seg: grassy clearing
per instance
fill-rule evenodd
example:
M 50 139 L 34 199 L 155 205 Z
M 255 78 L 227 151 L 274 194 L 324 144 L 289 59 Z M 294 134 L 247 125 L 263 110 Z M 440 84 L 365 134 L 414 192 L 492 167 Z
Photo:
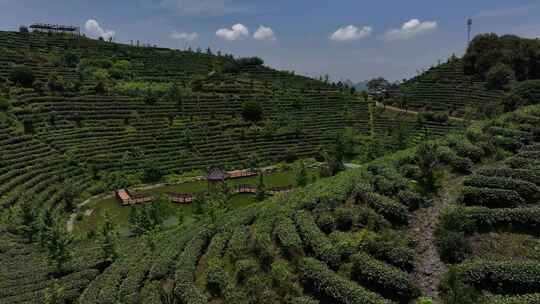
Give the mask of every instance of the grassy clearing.
M 129 215 L 131 208 L 137 208 L 140 206 L 121 206 L 115 197 L 111 197 L 91 202 L 85 207 L 94 211 L 90 216 L 85 216 L 81 219 L 75 222 L 74 232 L 82 234 L 95 229 L 99 224 L 107 213 L 113 218 L 116 224 L 123 228 L 127 228 Z M 185 183 L 160 187 L 139 192 L 152 195 L 161 194 L 165 194 L 169 192 L 189 193 L 193 194 L 207 190 L 207 181 L 193 181 Z M 295 171 L 290 171 L 276 172 L 265 175 L 264 180 L 266 188 L 296 186 L 296 178 Z M 239 194 L 233 196 L 229 202 L 232 210 L 237 210 L 252 204 L 256 202 L 254 194 Z M 192 218 L 193 209 L 191 205 L 171 204 L 171 217 L 182 217 L 186 219 Z M 246 185 L 257 185 L 258 181 L 258 176 L 245 178 L 226 181 L 230 188 L 243 184 Z M 310 183 L 319 178 L 317 172 L 313 170 L 308 172 Z

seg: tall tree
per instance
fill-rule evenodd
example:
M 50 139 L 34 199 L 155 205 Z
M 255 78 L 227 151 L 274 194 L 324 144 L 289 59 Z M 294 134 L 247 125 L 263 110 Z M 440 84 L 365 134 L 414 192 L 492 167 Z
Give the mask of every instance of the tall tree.
M 73 241 L 72 237 L 65 229 L 65 223 L 61 220 L 57 220 L 51 230 L 45 236 L 44 244 L 45 246 L 44 248 L 47 255 L 47 260 L 49 265 L 54 268 L 54 273 L 58 274 L 62 273 L 65 269 L 66 265 L 72 258 L 72 254 L 70 250 L 70 247 Z
M 13 215 L 11 225 L 15 233 L 21 236 L 29 242 L 33 241 L 39 229 L 38 221 L 38 217 L 31 203 L 27 202 L 18 205 L 12 209 Z
M 420 169 L 421 176 L 420 177 L 420 182 L 423 189 L 427 195 L 435 191 L 437 186 L 436 171 L 440 163 L 438 149 L 438 145 L 432 142 L 428 142 L 420 145 L 416 152 L 416 162 Z
M 98 228 L 97 234 L 98 238 L 97 239 L 102 251 L 104 258 L 113 261 L 118 257 L 118 231 L 116 226 L 113 222 L 110 215 L 106 214 L 103 222 Z
M 266 188 L 264 180 L 264 175 L 262 171 L 260 171 L 259 174 L 259 178 L 257 186 L 256 195 L 256 200 L 259 201 L 263 201 L 266 197 Z
M 62 304 L 66 303 L 65 294 L 65 288 L 57 283 L 45 289 L 44 299 L 43 297 L 44 304 Z
M 306 167 L 304 161 L 300 161 L 299 167 L 296 174 L 296 182 L 298 187 L 303 187 L 307 185 L 308 181 L 308 179 Z

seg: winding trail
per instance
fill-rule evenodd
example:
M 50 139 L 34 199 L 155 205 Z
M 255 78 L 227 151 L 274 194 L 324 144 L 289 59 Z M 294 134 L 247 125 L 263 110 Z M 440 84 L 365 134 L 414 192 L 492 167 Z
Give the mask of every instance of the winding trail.
M 439 216 L 445 208 L 454 203 L 456 196 L 452 194 L 456 188 L 462 184 L 464 177 L 450 176 L 443 184 L 438 194 L 433 198 L 432 205 L 427 208 L 422 208 L 414 212 L 409 225 L 409 236 L 417 245 L 415 249 L 417 259 L 415 265 L 415 271 L 411 273 L 411 277 L 417 284 L 425 295 L 431 298 L 438 303 L 440 302 L 439 285 L 444 274 L 448 271 L 448 267 L 440 258 L 436 245 L 435 231 L 440 220 Z
M 403 113 L 413 115 L 418 115 L 421 113 L 419 112 L 410 110 L 406 110 L 401 108 L 385 105 L 379 102 L 376 102 L 376 107 L 382 108 L 389 111 Z M 448 119 L 451 120 L 456 121 L 463 122 L 466 120 L 462 118 L 449 116 Z

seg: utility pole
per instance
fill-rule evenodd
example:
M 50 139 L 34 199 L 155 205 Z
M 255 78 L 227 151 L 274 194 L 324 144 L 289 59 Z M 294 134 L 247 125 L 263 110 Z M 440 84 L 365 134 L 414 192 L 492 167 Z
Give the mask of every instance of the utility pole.
M 468 19 L 467 23 L 468 33 L 468 44 L 470 44 L 471 40 L 471 36 L 473 21 L 472 19 Z

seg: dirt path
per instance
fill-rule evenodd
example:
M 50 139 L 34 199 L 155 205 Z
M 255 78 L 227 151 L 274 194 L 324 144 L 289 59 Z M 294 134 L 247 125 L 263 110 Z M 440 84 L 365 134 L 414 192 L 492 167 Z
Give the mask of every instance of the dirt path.
M 412 274 L 412 278 L 418 285 L 424 294 L 435 300 L 439 299 L 438 287 L 443 275 L 447 270 L 447 266 L 440 259 L 435 243 L 435 238 L 434 233 L 438 223 L 440 214 L 449 203 L 450 197 L 447 190 L 443 190 L 433 201 L 433 206 L 421 209 L 415 212 L 411 221 L 409 230 L 410 236 L 418 245 L 415 249 L 417 258 L 415 270 Z
M 424 295 L 433 299 L 436 303 L 440 302 L 439 292 L 438 287 L 444 274 L 448 271 L 448 267 L 440 258 L 436 245 L 435 230 L 439 222 L 439 216 L 445 208 L 454 203 L 456 198 L 453 190 L 460 186 L 464 177 L 450 177 L 447 182 L 443 183 L 441 190 L 434 199 L 431 207 L 419 209 L 414 213 L 409 226 L 409 236 L 416 242 L 417 246 L 415 249 L 417 258 L 414 271 L 411 275 L 413 280 L 417 283 Z
M 401 108 L 385 105 L 381 104 L 383 103 L 376 102 L 376 106 L 382 108 L 383 108 L 386 110 L 394 112 L 398 112 L 413 115 L 418 115 L 419 113 L 420 112 L 410 110 L 406 110 Z M 452 117 L 448 116 L 449 120 L 460 121 L 458 122 L 463 122 L 466 121 L 462 118 L 456 117 Z

